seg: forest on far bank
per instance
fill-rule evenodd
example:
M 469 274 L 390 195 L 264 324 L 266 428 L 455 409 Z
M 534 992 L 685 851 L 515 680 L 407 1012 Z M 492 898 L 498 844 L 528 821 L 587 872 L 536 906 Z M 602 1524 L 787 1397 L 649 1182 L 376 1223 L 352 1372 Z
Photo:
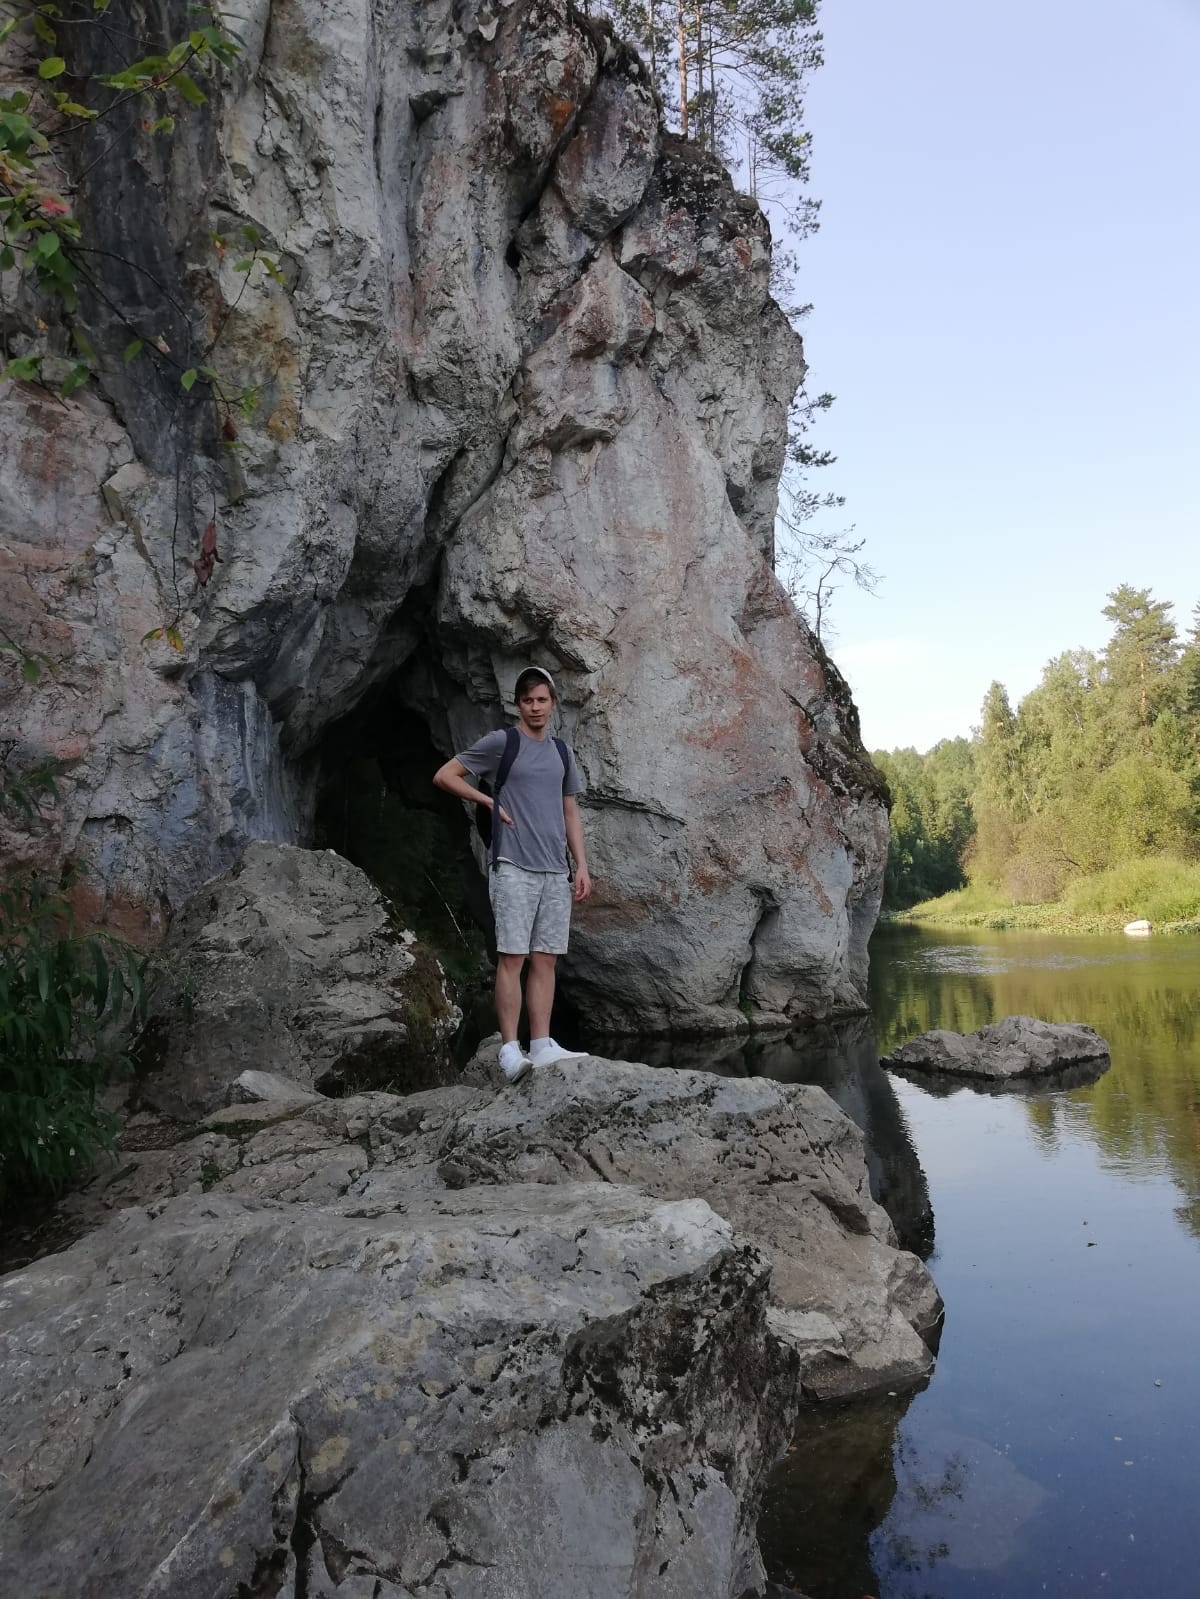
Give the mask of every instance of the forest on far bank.
M 911 749 L 872 752 L 894 796 L 883 908 L 895 912 L 964 888 L 961 908 L 1062 904 L 1082 914 L 1139 915 L 1172 921 L 1200 917 L 1200 603 L 1194 608 L 1190 633 L 1181 638 L 1169 602 L 1154 600 L 1150 591 L 1123 585 L 1111 593 L 1102 614 L 1113 624 L 1109 640 L 1100 652 L 1072 648 L 1048 662 L 1037 687 L 1013 708 L 1002 684 L 989 687 L 973 737 L 944 740 L 922 755 Z

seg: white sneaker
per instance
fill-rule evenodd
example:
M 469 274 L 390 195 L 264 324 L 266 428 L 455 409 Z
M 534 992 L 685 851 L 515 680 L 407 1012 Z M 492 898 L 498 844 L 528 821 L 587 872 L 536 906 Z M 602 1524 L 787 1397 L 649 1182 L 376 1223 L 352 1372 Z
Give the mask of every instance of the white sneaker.
M 552 1038 L 538 1040 L 531 1044 L 532 1065 L 536 1068 L 540 1068 L 557 1063 L 582 1060 L 586 1057 L 587 1052 L 568 1050 L 558 1045 Z
M 507 1081 L 513 1084 L 520 1082 L 530 1072 L 533 1062 L 524 1054 L 518 1042 L 513 1042 L 502 1045 L 499 1055 L 499 1065 Z

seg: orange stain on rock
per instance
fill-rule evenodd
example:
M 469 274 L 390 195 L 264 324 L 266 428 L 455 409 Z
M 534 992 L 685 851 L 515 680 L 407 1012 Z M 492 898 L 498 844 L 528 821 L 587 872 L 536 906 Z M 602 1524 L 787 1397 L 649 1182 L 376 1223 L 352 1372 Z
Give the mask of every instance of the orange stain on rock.
M 567 97 L 554 95 L 548 99 L 547 108 L 549 122 L 555 137 L 559 137 L 577 111 L 577 102 Z

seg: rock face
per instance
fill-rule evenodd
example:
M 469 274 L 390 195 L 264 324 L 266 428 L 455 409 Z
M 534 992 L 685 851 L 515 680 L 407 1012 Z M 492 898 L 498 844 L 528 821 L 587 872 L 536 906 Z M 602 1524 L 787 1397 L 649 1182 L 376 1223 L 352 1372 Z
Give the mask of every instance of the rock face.
M 173 1201 L 156 1215 L 134 1209 L 92 1240 L 3 1284 L 6 1485 L 0 1574 L 6 1590 L 33 1599 L 297 1594 L 332 1599 L 534 1596 L 743 1596 L 762 1575 L 746 1500 L 784 1434 L 786 1358 L 765 1327 L 763 1265 L 702 1202 L 668 1204 L 597 1186 L 474 1191 L 418 1200 L 381 1222 L 222 1197 Z
M 1110 1063 L 1108 1043 L 1090 1027 L 1076 1023 L 1055 1024 L 1024 1016 L 1011 1016 L 965 1036 L 948 1030 L 935 1030 L 910 1041 L 881 1060 L 884 1067 L 996 1083 L 1061 1077 L 1065 1073 L 1083 1072 L 1080 1082 L 1101 1075 Z
M 445 1044 L 461 1021 L 433 956 L 390 920 L 387 907 L 364 874 L 335 854 L 260 843 L 249 846 L 238 866 L 204 887 L 177 920 L 168 939 L 141 1054 L 137 1101 L 175 1118 L 192 1118 L 248 1096 L 268 1098 L 270 1086 L 243 1082 L 245 1075 L 279 1071 L 300 1088 L 344 1092 L 356 1085 L 407 1090 L 443 1081 Z
M 586 1015 L 619 1028 L 732 1028 L 742 1011 L 809 1016 L 860 1006 L 886 848 L 887 820 L 844 682 L 794 614 L 769 566 L 788 405 L 804 369 L 800 342 L 770 297 L 768 225 L 719 168 L 663 132 L 645 69 L 602 28 L 556 0 L 249 2 L 242 10 L 243 60 L 168 141 L 143 134 L 136 104 L 106 122 L 113 156 L 82 178 L 79 216 L 111 274 L 86 310 L 100 359 L 99 381 L 61 405 L 18 383 L 0 388 L 6 455 L 0 502 L 0 578 L 5 628 L 58 663 L 37 687 L 0 684 L 2 711 L 26 754 L 49 750 L 72 763 L 48 856 L 76 855 L 92 869 L 85 909 L 143 937 L 157 937 L 196 886 L 236 861 L 247 840 L 308 843 L 326 744 L 348 715 L 384 691 L 422 721 L 443 756 L 499 722 L 518 668 L 534 656 L 559 677 L 562 732 L 575 742 L 588 783 L 587 822 L 599 892 L 579 920 L 567 980 Z M 178 372 L 186 364 L 216 368 L 225 392 L 256 391 L 254 416 L 225 418 L 202 382 L 184 394 Z M 80 28 L 69 45 L 73 73 L 112 70 L 108 35 Z M 285 284 L 236 268 L 246 226 L 279 261 Z M 209 522 L 221 557 L 205 587 L 191 567 Z M 131 325 L 172 352 L 121 361 Z M 181 0 L 161 8 L 176 34 L 189 27 Z M 101 150 L 80 140 L 81 172 Z M 221 448 L 227 419 L 241 453 Z
M 805 1390 L 823 1398 L 911 1380 L 933 1365 L 925 1340 L 938 1328 L 942 1305 L 928 1273 L 915 1256 L 896 1250 L 894 1226 L 871 1198 L 860 1133 L 822 1089 L 760 1079 L 729 1079 L 691 1071 L 651 1070 L 637 1063 L 603 1063 L 538 1071 L 530 1092 L 493 1096 L 461 1118 L 450 1137 L 439 1136 L 439 1177 L 449 1184 L 513 1181 L 562 1182 L 595 1173 L 607 1182 L 628 1183 L 660 1196 L 701 1195 L 772 1261 L 772 1326 L 798 1351 Z M 364 1201 L 393 1192 L 398 1175 L 386 1169 L 361 1185 Z
M 31 1599 L 264 1595 L 499 1599 L 587 1594 L 599 1599 L 738 1599 L 764 1591 L 753 1523 L 764 1476 L 786 1441 L 803 1390 L 827 1394 L 919 1380 L 931 1360 L 913 1325 L 929 1327 L 941 1307 L 923 1266 L 892 1247 L 890 1223 L 870 1199 L 858 1135 L 820 1090 L 593 1060 L 539 1071 L 516 1091 L 460 1085 L 398 1097 L 271 1098 L 214 1112 L 174 1147 L 124 1152 L 117 1172 L 74 1203 L 131 1206 L 64 1254 L 38 1263 L 0 1284 L 0 1401 L 5 1449 L 0 1581 Z

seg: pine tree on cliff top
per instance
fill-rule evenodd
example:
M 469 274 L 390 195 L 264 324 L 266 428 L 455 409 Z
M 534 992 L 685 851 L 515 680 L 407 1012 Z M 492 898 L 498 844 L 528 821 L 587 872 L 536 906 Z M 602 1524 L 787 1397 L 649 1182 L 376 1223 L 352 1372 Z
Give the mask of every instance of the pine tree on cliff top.
M 803 91 L 808 76 L 821 62 L 821 36 L 816 27 L 816 0 L 595 0 L 594 9 L 610 16 L 621 33 L 635 43 L 650 66 L 669 114 L 682 136 L 721 156 L 749 192 L 778 211 L 793 237 L 801 237 L 815 225 L 816 204 L 800 191 L 808 179 L 810 138 L 803 124 Z

